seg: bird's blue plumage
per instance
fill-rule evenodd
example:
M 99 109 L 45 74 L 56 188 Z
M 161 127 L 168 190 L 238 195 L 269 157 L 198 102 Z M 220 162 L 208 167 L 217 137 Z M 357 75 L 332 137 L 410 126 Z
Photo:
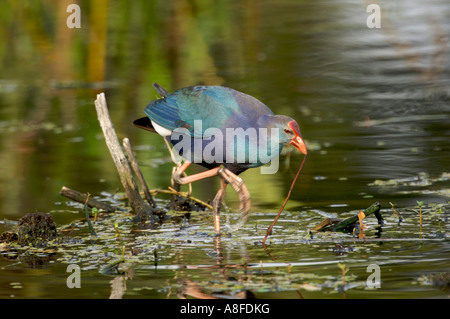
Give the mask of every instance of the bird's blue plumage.
M 194 120 L 202 120 L 202 134 L 208 127 L 213 127 L 222 129 L 235 125 L 239 125 L 239 127 L 247 127 L 252 125 L 252 120 L 260 114 L 269 113 L 273 114 L 268 107 L 253 97 L 226 87 L 216 86 L 195 86 L 181 89 L 168 95 L 164 98 L 153 101 L 145 108 L 144 112 L 151 120 L 164 127 L 171 130 L 182 127 L 188 128 L 193 134 Z M 205 137 L 197 134 L 195 137 Z
M 260 148 L 262 142 L 269 145 L 268 153 L 271 157 L 278 156 L 284 143 L 286 143 L 285 136 L 280 135 L 280 144 L 270 142 L 270 135 L 267 142 L 259 134 L 259 129 L 268 129 L 268 135 L 272 134 L 270 129 L 276 127 L 283 133 L 283 128 L 291 119 L 285 116 L 274 115 L 272 111 L 263 103 L 251 96 L 232 89 L 220 86 L 195 86 L 181 89 L 169 94 L 163 94 L 163 98 L 151 102 L 144 110 L 145 114 L 155 123 L 175 133 L 188 131 L 191 145 L 178 153 L 192 162 L 196 162 L 193 156 L 202 156 L 205 150 L 211 151 L 212 145 L 223 150 L 223 156 L 213 157 L 219 161 L 211 163 L 205 158 L 201 164 L 207 167 L 212 167 L 222 164 L 234 172 L 239 173 L 251 167 L 258 167 L 268 162 L 261 161 Z M 243 138 L 244 144 L 234 143 L 226 135 L 231 130 L 244 130 Z M 222 143 L 213 142 L 218 134 L 211 134 L 211 127 L 219 131 L 223 138 Z M 170 141 L 176 146 L 182 139 L 179 134 L 177 139 L 171 136 Z M 196 142 L 200 138 L 204 139 L 200 143 L 201 147 L 194 147 Z M 244 159 L 238 163 L 238 151 L 242 155 Z M 226 154 L 233 154 L 233 162 Z M 198 122 L 202 124 L 199 131 Z M 251 129 L 256 135 L 246 134 L 252 133 Z M 216 155 L 216 148 L 212 153 Z

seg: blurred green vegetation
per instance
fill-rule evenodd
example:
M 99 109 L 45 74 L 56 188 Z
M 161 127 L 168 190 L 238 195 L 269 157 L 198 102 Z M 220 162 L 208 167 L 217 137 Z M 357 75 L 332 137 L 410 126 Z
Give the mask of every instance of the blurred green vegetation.
M 59 200 L 58 193 L 61 186 L 66 185 L 96 194 L 104 190 L 112 192 L 120 186 L 108 152 L 101 139 L 93 104 L 96 94 L 105 90 L 114 123 L 120 136 L 130 136 L 133 146 L 153 145 L 140 153 L 142 161 L 168 157 L 161 139 L 136 129 L 130 125 L 134 119 L 143 115 L 143 108 L 156 96 L 151 84 L 156 81 L 169 90 L 197 84 L 233 85 L 245 79 L 250 94 L 263 90 L 257 86 L 259 76 L 257 63 L 265 57 L 259 50 L 261 14 L 259 1 L 190 1 L 184 0 L 162 1 L 118 1 L 100 0 L 84 1 L 64 0 L 20 1 L 1 1 L 0 6 L 0 91 L 1 117 L 0 164 L 2 168 L 0 204 L 3 214 L 21 214 L 30 209 L 46 209 Z M 152 187 L 163 187 L 169 183 L 170 164 L 163 174 L 159 167 L 143 167 Z M 68 29 L 66 21 L 71 12 L 65 12 L 70 3 L 78 3 L 81 9 L 81 28 Z M 264 196 L 275 201 L 279 191 L 269 185 L 271 178 L 266 177 Z M 203 188 L 210 193 L 215 181 L 208 181 Z
M 367 186 L 373 180 L 416 176 L 420 171 L 438 175 L 448 168 L 448 156 L 443 156 L 448 149 L 448 63 L 445 59 L 448 24 L 445 16 L 448 5 L 442 3 L 435 7 L 439 13 L 430 18 L 431 6 L 413 11 L 405 4 L 392 11 L 387 1 L 382 3 L 388 23 L 380 30 L 368 29 L 364 23 L 367 16 L 365 3 L 297 0 L 269 1 L 245 0 L 151 0 L 116 1 L 110 0 L 4 0 L 0 5 L 0 214 L 20 216 L 30 211 L 61 209 L 59 191 L 63 185 L 93 194 L 121 191 L 116 171 L 102 138 L 93 103 L 97 93 L 105 92 L 112 119 L 120 138 L 129 137 L 151 188 L 166 188 L 172 165 L 161 137 L 137 129 L 130 124 L 143 114 L 143 109 L 156 95 L 151 83 L 157 82 L 170 91 L 186 86 L 201 84 L 225 85 L 252 95 L 264 102 L 276 113 L 289 115 L 297 119 L 309 148 L 308 159 L 287 208 L 297 207 L 306 201 L 312 205 L 329 206 L 337 201 L 366 207 L 365 196 L 374 191 Z M 286 194 L 301 157 L 293 152 L 289 168 L 282 166 L 276 175 L 260 175 L 257 169 L 242 174 L 252 195 L 252 207 L 278 207 Z M 420 119 L 426 113 L 447 121 L 394 122 L 389 126 L 360 127 L 353 124 L 369 119 L 402 118 L 408 114 Z M 81 29 L 71 29 L 66 26 L 68 4 L 78 3 L 81 9 Z M 197 197 L 208 200 L 214 195 L 218 181 L 212 179 L 197 184 L 194 188 Z M 407 32 L 412 20 L 400 18 L 411 14 L 420 16 L 413 22 L 418 31 L 412 35 Z M 227 199 L 236 201 L 234 192 L 228 191 Z M 385 194 L 388 202 L 397 199 Z

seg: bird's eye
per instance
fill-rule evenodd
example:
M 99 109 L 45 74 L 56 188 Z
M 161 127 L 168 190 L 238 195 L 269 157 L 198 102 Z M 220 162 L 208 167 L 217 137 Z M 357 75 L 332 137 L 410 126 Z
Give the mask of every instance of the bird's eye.
M 284 129 L 284 132 L 287 134 L 293 134 L 291 133 L 293 132 L 288 129 Z

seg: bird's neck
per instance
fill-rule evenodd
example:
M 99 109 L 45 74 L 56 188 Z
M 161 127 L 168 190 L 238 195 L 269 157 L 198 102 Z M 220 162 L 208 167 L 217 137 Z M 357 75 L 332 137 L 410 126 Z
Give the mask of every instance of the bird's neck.
M 267 156 L 273 159 L 279 155 L 285 143 L 281 139 L 281 133 L 279 128 L 274 126 L 277 115 L 269 114 L 265 114 L 258 119 L 257 124 L 259 131 L 259 147 L 263 153 L 266 150 L 261 148 L 267 147 Z M 266 133 L 260 131 L 262 130 Z

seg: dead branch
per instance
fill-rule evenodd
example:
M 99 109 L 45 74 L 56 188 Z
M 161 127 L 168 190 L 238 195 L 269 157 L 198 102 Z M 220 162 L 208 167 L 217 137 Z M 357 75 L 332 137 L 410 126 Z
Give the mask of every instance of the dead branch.
M 109 151 L 118 171 L 120 179 L 129 200 L 130 206 L 136 214 L 136 218 L 140 219 L 147 215 L 153 216 L 153 209 L 149 204 L 145 203 L 139 193 L 139 190 L 135 181 L 132 175 L 132 171 L 128 161 L 121 147 L 115 131 L 114 127 L 110 118 L 104 93 L 99 93 L 95 101 L 95 105 L 98 117 Z
M 128 158 L 135 173 L 140 183 L 145 197 L 148 203 L 154 208 L 156 208 L 156 203 L 153 198 L 150 192 L 146 182 L 140 169 L 132 150 L 130 142 L 128 138 L 124 138 L 123 141 L 123 145 L 126 151 Z
M 61 189 L 59 194 L 76 202 L 78 202 L 83 204 L 85 203 L 88 196 L 88 195 L 74 190 L 64 186 Z M 102 210 L 109 213 L 116 212 L 114 211 L 118 210 L 109 205 L 103 202 L 101 202 L 91 198 L 90 197 L 87 203 L 90 208 L 96 207 L 98 210 Z

